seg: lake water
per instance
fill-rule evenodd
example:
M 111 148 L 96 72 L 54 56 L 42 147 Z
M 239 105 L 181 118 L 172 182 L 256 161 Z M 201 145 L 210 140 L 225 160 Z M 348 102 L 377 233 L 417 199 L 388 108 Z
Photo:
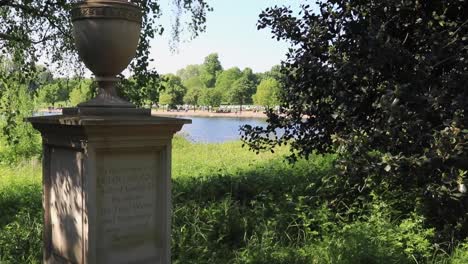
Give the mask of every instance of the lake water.
M 180 118 L 192 119 L 192 124 L 185 125 L 180 133 L 190 140 L 195 142 L 218 143 L 228 141 L 236 140 L 240 139 L 239 128 L 241 126 L 247 124 L 254 126 L 267 126 L 266 119 L 254 118 L 215 117 L 184 116 L 180 116 Z
M 211 117 L 189 116 L 175 116 L 179 118 L 192 119 L 192 124 L 184 125 L 180 133 L 188 139 L 194 142 L 217 143 L 236 140 L 240 139 L 239 128 L 244 125 L 247 124 L 254 126 L 266 126 L 267 124 L 265 119 L 257 118 L 248 118 L 244 117 L 240 118 L 230 117 Z M 60 113 L 51 113 L 44 112 L 40 113 L 36 113 L 36 115 L 54 115 Z

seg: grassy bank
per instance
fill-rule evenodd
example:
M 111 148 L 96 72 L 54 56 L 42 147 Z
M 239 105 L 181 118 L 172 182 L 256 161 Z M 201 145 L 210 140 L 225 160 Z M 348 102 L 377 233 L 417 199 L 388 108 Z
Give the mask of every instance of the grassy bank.
M 433 230 L 424 227 L 424 219 L 415 214 L 398 218 L 391 217 L 387 205 L 376 200 L 367 213 L 351 221 L 342 218 L 330 210 L 326 200 L 319 195 L 322 176 L 333 172 L 332 166 L 333 156 L 314 156 L 308 161 L 302 160 L 293 166 L 283 162 L 287 149 L 279 149 L 274 153 L 264 153 L 256 155 L 241 147 L 241 142 L 217 144 L 194 144 L 177 137 L 174 142 L 173 161 L 173 239 L 172 243 L 173 263 L 343 263 L 468 263 L 468 245 L 461 246 L 450 255 L 431 242 Z M 41 167 L 37 162 L 29 162 L 13 167 L 0 167 L 0 263 L 41 263 Z

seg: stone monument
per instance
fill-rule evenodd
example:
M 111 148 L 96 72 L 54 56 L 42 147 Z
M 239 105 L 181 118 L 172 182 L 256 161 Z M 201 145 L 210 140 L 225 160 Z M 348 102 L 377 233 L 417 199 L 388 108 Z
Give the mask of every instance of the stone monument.
M 27 120 L 42 134 L 43 146 L 44 263 L 108 264 L 129 263 L 170 263 L 171 178 L 171 144 L 173 135 L 191 120 L 151 116 L 150 109 L 140 109 L 118 97 L 115 88 L 118 74 L 125 69 L 135 54 L 140 33 L 142 13 L 138 6 L 125 1 L 113 0 L 91 0 L 77 4 L 72 11 L 75 41 L 80 57 L 88 68 L 94 73 L 99 89 L 96 97 L 73 108 L 63 109 L 63 115 L 32 117 Z

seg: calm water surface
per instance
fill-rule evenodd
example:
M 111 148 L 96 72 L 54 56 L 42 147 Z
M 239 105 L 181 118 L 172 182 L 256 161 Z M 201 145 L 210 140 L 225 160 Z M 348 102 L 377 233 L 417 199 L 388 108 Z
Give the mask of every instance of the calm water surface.
M 244 125 L 247 124 L 254 126 L 266 126 L 267 124 L 265 119 L 257 118 L 248 118 L 244 117 L 240 118 L 230 117 L 211 117 L 189 116 L 175 116 L 179 118 L 191 119 L 193 124 L 184 125 L 182 131 L 178 133 L 181 134 L 190 140 L 194 142 L 217 143 L 236 140 L 240 139 L 239 128 Z M 60 113 L 51 113 L 44 112 L 40 113 L 36 113 L 35 115 L 55 115 Z
M 265 119 L 253 118 L 217 117 L 210 117 L 188 116 L 180 116 L 180 118 L 192 119 L 192 124 L 185 125 L 180 133 L 185 136 L 190 140 L 195 142 L 218 143 L 240 139 L 239 128 L 241 126 L 247 124 L 254 126 L 267 126 Z

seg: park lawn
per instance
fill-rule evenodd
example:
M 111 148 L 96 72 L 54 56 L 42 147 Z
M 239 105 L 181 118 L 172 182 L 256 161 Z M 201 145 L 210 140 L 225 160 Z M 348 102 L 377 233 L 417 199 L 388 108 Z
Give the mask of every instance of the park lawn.
M 291 264 L 298 263 L 415 263 L 415 259 L 422 263 L 468 263 L 467 244 L 455 251 L 452 258 L 444 252 L 435 250 L 431 242 L 433 231 L 422 226 L 422 220 L 416 216 L 397 221 L 388 218 L 385 205 L 376 204 L 371 214 L 352 222 L 344 222 L 329 209 L 326 200 L 318 196 L 322 176 L 334 172 L 332 164 L 335 157 L 314 155 L 308 160 L 301 160 L 294 165 L 284 162 L 288 151 L 285 147 L 278 149 L 274 153 L 268 152 L 257 155 L 242 147 L 242 143 L 238 141 L 219 144 L 196 144 L 176 136 L 173 145 L 173 190 L 172 260 L 174 264 L 199 263 L 244 263 L 269 264 L 280 263 Z M 41 263 L 42 210 L 41 203 L 41 164 L 35 160 L 11 166 L 0 166 L 0 264 Z
M 268 166 L 273 160 L 278 159 L 287 154 L 287 147 L 276 148 L 274 153 L 268 151 L 260 153 L 257 155 L 246 147 L 242 148 L 242 142 L 238 141 L 233 141 L 222 143 L 213 143 L 209 144 L 201 143 L 193 143 L 179 136 L 175 136 L 173 143 L 173 159 L 172 174 L 173 178 L 233 175 L 240 171 L 256 169 L 260 167 Z M 284 165 L 287 166 L 286 162 Z

